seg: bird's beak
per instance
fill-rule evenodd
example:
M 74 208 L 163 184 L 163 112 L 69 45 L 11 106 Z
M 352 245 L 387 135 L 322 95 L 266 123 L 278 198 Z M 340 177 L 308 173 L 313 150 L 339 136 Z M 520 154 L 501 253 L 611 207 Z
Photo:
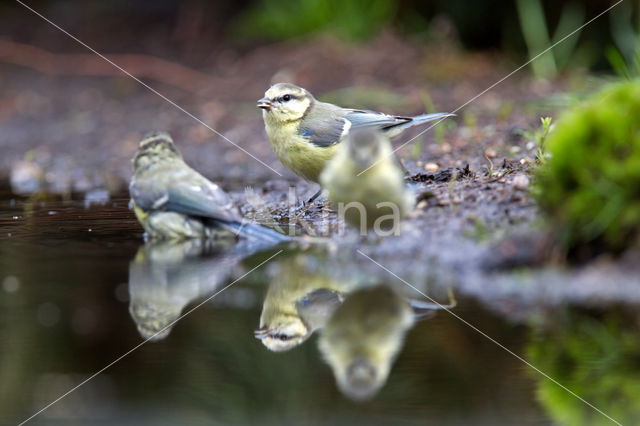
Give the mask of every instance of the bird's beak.
M 268 111 L 269 110 L 270 110 L 273 104 L 272 104 L 271 100 L 265 97 L 257 101 L 257 107 Z
M 256 339 L 262 340 L 266 338 L 269 334 L 269 332 L 268 328 L 264 327 L 260 329 L 254 331 L 254 335 Z

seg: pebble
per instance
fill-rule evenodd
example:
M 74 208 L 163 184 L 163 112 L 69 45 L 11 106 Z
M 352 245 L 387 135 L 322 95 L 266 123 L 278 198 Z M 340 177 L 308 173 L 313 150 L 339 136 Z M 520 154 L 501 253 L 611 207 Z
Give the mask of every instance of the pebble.
M 430 162 L 424 165 L 424 169 L 429 172 L 435 172 L 439 169 L 439 165 L 438 164 L 433 162 Z
M 25 161 L 18 161 L 17 163 L 13 164 L 10 173 L 10 184 L 13 192 L 20 194 L 30 194 L 36 192 L 41 189 L 41 184 L 43 177 L 43 170 L 37 165 L 33 163 Z
M 517 174 L 513 179 L 513 184 L 517 189 L 522 190 L 526 190 L 529 186 L 530 181 L 528 177 L 526 175 L 522 174 Z
M 93 205 L 103 205 L 107 204 L 110 200 L 110 196 L 109 192 L 105 189 L 93 189 L 85 194 L 84 199 L 84 204 L 85 208 L 89 207 Z

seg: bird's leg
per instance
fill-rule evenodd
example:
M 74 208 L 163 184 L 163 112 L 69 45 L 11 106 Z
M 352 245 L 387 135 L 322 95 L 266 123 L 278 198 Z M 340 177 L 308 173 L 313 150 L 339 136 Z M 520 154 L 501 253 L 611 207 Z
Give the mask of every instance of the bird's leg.
M 309 205 L 313 203 L 322 193 L 322 188 L 321 188 L 311 197 L 309 199 L 305 204 L 305 205 Z

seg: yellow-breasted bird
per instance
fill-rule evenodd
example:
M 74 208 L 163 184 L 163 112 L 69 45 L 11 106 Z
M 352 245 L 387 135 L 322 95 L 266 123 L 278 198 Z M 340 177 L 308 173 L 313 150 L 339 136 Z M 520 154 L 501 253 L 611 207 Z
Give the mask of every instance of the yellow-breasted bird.
M 139 144 L 139 149 L 132 161 L 134 173 L 130 183 L 131 206 L 149 239 L 171 239 L 176 240 L 194 238 L 234 241 L 238 237 L 247 237 L 264 243 L 277 243 L 291 239 L 278 232 L 255 223 L 244 222 L 232 200 L 226 192 L 186 164 L 169 135 L 163 132 L 154 132 L 144 137 Z
M 325 326 L 318 342 L 320 351 L 332 369 L 339 388 L 347 396 L 355 400 L 365 400 L 371 398 L 386 382 L 391 366 L 403 344 L 405 335 L 415 322 L 413 311 L 409 303 L 389 287 L 384 285 L 376 287 L 360 289 L 348 295 L 344 301 L 336 310 Z
M 371 228 L 383 229 L 397 229 L 399 220 L 412 208 L 415 201 L 415 195 L 406 187 L 402 171 L 392 155 L 392 147 L 387 137 L 379 131 L 369 128 L 356 130 L 350 133 L 346 142 L 340 144 L 336 154 L 321 174 L 320 181 L 330 200 L 344 220 L 364 231 Z
M 305 89 L 289 83 L 280 83 L 274 85 L 267 90 L 264 97 L 258 101 L 257 106 L 263 110 L 263 117 L 267 134 L 276 155 L 285 167 L 306 180 L 318 183 L 320 174 L 329 160 L 336 154 L 338 146 L 351 131 L 363 128 L 372 128 L 382 131 L 391 139 L 410 127 L 445 118 L 454 114 L 442 113 L 426 114 L 413 117 L 390 115 L 373 111 L 345 108 L 316 100 L 312 94 Z

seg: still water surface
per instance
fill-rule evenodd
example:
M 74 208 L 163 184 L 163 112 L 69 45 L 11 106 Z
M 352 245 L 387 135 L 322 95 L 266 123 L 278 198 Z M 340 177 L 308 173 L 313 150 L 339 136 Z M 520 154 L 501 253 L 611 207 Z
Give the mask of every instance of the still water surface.
M 433 311 L 423 297 L 403 284 L 386 282 L 383 276 L 363 276 L 342 257 L 312 248 L 277 247 L 262 251 L 255 247 L 240 246 L 223 251 L 196 243 L 144 245 L 139 227 L 122 198 L 90 208 L 77 201 L 29 201 L 4 193 L 0 203 L 0 424 L 17 424 L 148 338 L 148 342 L 30 421 L 34 424 L 71 425 L 117 424 L 146 425 L 262 424 L 515 425 L 583 424 L 613 424 L 548 384 L 521 362 L 443 310 Z M 474 301 L 458 297 L 454 311 L 506 346 L 579 386 L 582 371 L 598 386 L 616 386 L 615 377 L 607 383 L 570 357 L 575 348 L 563 349 L 563 342 L 571 341 L 572 331 L 618 340 L 621 316 L 611 315 L 610 326 L 598 328 L 600 322 L 569 309 L 562 311 L 563 325 L 558 335 L 537 332 L 529 325 L 515 324 L 490 312 Z M 626 362 L 639 354 L 634 341 L 627 345 L 617 344 L 618 358 L 610 360 L 617 375 L 637 378 L 637 364 Z M 577 351 L 587 357 L 589 366 L 599 365 L 599 339 Z M 170 328 L 162 328 L 213 294 L 212 298 Z M 443 304 L 450 302 L 446 290 L 432 293 Z M 639 389 L 621 390 L 620 403 Z

